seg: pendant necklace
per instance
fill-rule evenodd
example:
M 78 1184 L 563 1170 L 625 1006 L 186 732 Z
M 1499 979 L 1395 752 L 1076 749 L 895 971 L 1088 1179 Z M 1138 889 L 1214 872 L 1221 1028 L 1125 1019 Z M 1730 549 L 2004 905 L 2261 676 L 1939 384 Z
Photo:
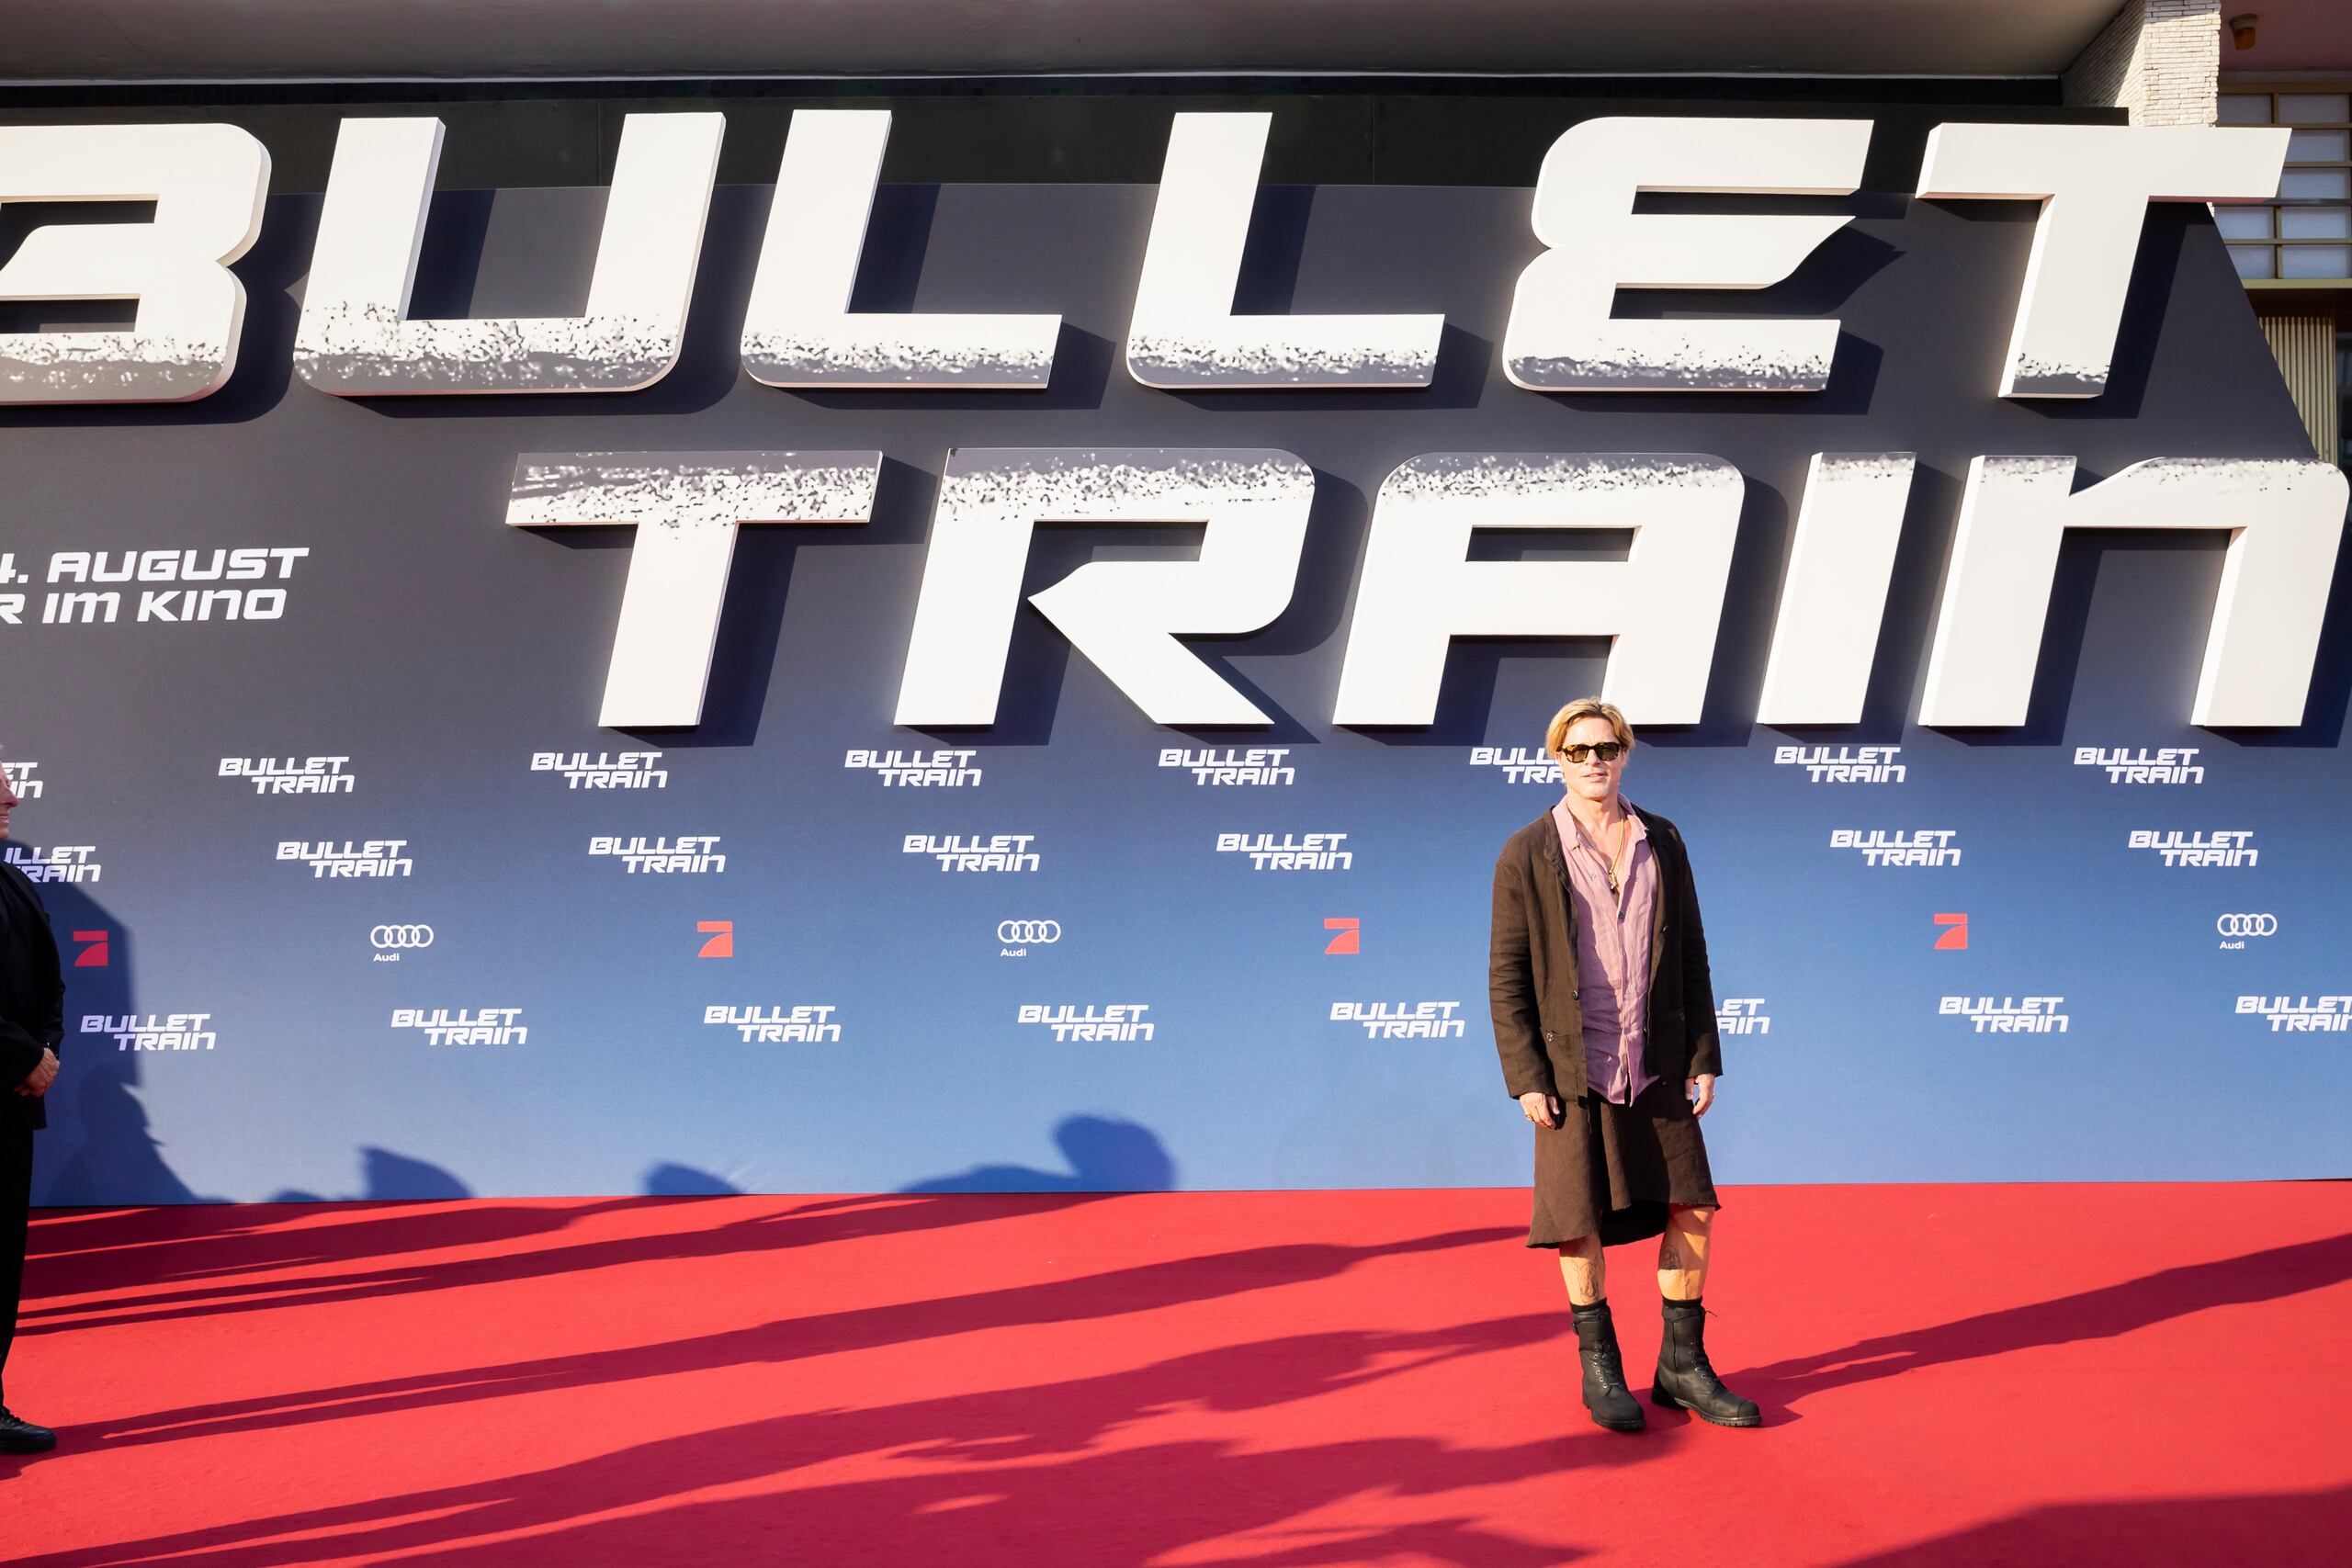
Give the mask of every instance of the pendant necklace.
M 1621 819 L 1621 843 L 1617 857 L 1602 856 L 1600 847 L 1585 830 L 1581 822 L 1576 821 L 1579 833 L 1597 857 L 1603 861 L 1606 884 L 1612 897 L 1619 895 L 1621 888 L 1620 865 L 1625 847 L 1630 844 L 1630 833 Z M 1571 812 L 1572 821 L 1577 819 Z

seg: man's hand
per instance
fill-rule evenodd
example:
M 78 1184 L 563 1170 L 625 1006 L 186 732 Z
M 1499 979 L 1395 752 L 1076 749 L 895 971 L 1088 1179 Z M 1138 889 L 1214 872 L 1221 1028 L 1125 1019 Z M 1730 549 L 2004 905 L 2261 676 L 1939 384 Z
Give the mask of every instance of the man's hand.
M 44 1095 L 57 1077 L 60 1066 L 59 1059 L 53 1050 L 44 1048 L 40 1062 L 15 1090 L 19 1096 L 37 1097 Z
M 1547 1129 L 1558 1126 L 1562 1110 L 1559 1100 L 1540 1091 L 1532 1091 L 1518 1098 L 1524 1114 L 1530 1122 Z
M 1694 1118 L 1702 1117 L 1714 1101 L 1716 1074 L 1699 1074 L 1688 1079 L 1686 1085 L 1686 1096 L 1691 1100 Z

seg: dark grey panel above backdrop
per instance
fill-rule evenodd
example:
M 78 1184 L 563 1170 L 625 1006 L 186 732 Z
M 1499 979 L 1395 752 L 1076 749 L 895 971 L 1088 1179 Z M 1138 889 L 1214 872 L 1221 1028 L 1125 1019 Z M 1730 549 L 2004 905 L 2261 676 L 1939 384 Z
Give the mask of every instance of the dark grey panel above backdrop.
M 1544 151 L 1565 127 L 1610 113 L 1867 117 L 1875 124 L 1864 186 L 1894 192 L 1913 189 L 1928 131 L 1944 119 L 2122 124 L 2122 109 L 2061 106 L 2055 79 L 2009 81 L 1574 78 L 1563 79 L 1159 77 L 1114 79 L 841 82 L 496 83 L 45 87 L 0 90 L 0 124 L 222 121 L 249 130 L 271 152 L 273 195 L 322 192 L 343 118 L 437 116 L 448 129 L 438 180 L 442 189 L 604 185 L 610 180 L 625 119 L 631 113 L 689 109 L 728 116 L 718 175 L 724 184 L 773 181 L 792 113 L 803 108 L 883 108 L 895 116 L 883 177 L 894 183 L 1151 183 L 1159 176 L 1173 113 L 1258 110 L 1274 115 L 1262 176 L 1271 184 L 1532 185 Z

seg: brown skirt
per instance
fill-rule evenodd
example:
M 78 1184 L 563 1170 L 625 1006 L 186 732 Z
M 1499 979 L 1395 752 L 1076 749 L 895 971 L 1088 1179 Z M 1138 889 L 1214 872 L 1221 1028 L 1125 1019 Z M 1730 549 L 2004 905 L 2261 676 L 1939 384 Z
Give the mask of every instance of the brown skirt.
M 1593 1094 L 1566 1103 L 1560 1128 L 1534 1127 L 1533 1214 L 1528 1247 L 1551 1248 L 1597 1232 L 1606 1247 L 1659 1235 L 1666 1228 L 1668 1206 L 1718 1206 L 1702 1134 L 1679 1081 L 1660 1080 L 1648 1087 L 1630 1106 L 1619 1106 Z

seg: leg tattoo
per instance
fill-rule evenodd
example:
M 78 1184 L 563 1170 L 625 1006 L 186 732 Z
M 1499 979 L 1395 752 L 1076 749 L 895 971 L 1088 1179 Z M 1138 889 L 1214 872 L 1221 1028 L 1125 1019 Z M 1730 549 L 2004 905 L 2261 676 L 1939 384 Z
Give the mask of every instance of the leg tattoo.
M 1677 1208 L 1670 1211 L 1668 1232 L 1662 1236 L 1657 1268 L 1661 1294 L 1674 1300 L 1690 1300 L 1702 1295 L 1711 1246 L 1711 1223 L 1714 1213 L 1712 1209 Z
M 1560 1265 L 1564 1280 L 1572 1305 L 1588 1305 L 1604 1299 L 1606 1292 L 1605 1256 L 1598 1235 L 1580 1237 L 1559 1247 Z

